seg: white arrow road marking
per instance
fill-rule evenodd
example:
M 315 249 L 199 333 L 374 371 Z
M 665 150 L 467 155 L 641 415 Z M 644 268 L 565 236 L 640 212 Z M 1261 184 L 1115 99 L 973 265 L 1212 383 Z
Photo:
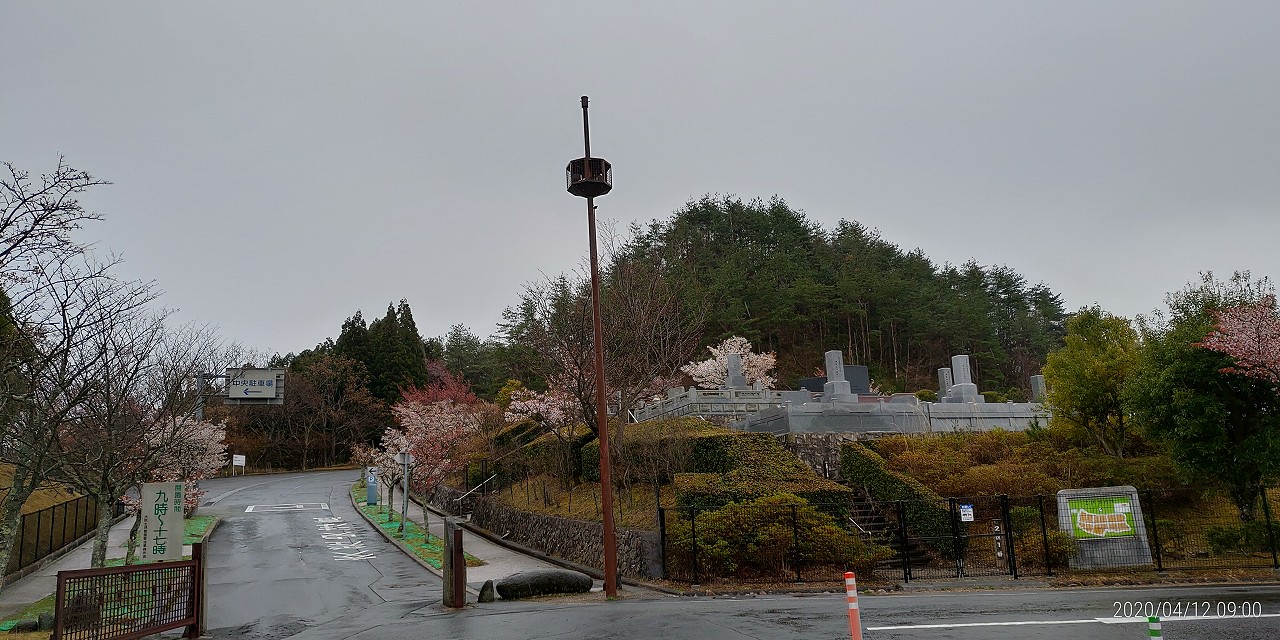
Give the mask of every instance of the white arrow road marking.
M 244 512 L 255 512 L 259 513 L 266 512 L 281 512 L 294 511 L 317 510 L 329 510 L 329 503 L 301 503 L 299 504 L 249 505 Z
M 362 550 L 357 552 L 334 554 L 334 560 L 360 560 L 376 558 L 376 555 L 367 550 Z

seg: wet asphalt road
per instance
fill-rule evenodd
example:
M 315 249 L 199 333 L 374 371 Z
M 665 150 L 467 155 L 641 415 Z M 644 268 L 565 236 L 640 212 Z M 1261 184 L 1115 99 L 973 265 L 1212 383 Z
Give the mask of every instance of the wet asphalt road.
M 356 471 L 224 479 L 204 483 L 214 503 L 201 511 L 222 515 L 225 520 L 211 539 L 209 631 L 214 638 L 268 638 L 390 640 L 472 639 L 479 640 L 626 638 L 684 638 L 697 640 L 778 639 L 834 639 L 850 637 L 843 593 L 722 598 L 663 597 L 583 604 L 559 601 L 490 603 L 452 612 L 441 607 L 440 581 L 380 538 L 352 509 L 347 493 Z M 866 639 L 924 640 L 965 639 L 1139 640 L 1148 636 L 1145 622 L 1135 622 L 1117 602 L 1149 603 L 1156 607 L 1213 608 L 1233 602 L 1242 614 L 1244 602 L 1258 603 L 1265 617 L 1194 620 L 1166 619 L 1163 636 L 1171 640 L 1274 640 L 1280 637 L 1280 587 L 1188 587 L 1151 589 L 969 591 L 862 596 L 862 616 Z M 305 510 L 275 508 L 245 513 L 249 505 L 302 504 Z M 361 543 L 354 548 L 330 549 L 334 541 L 341 545 Z M 314 518 L 341 518 L 322 523 Z
M 359 472 L 349 471 L 215 479 L 201 483 L 206 492 L 200 513 L 218 515 L 223 519 L 210 540 L 209 552 L 207 621 L 210 634 L 216 637 L 259 638 L 283 638 L 322 624 L 336 637 L 343 637 L 348 624 L 353 632 L 369 627 L 364 619 L 394 618 L 431 604 L 441 611 L 441 581 L 379 536 L 356 512 L 347 493 Z

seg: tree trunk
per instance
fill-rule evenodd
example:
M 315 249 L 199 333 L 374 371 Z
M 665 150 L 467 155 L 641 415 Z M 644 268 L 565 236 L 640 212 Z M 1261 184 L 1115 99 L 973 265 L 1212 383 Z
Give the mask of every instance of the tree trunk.
M 114 510 L 112 500 L 99 497 L 97 501 L 98 513 L 98 525 L 93 544 L 91 563 L 91 568 L 99 568 L 105 565 L 108 541 Z
M 1229 494 L 1237 509 L 1242 522 L 1252 522 L 1256 520 L 1256 506 L 1262 490 L 1261 481 L 1249 480 L 1242 482 L 1238 482 L 1229 488 Z
M 0 575 L 4 574 L 9 565 L 17 536 L 17 530 L 20 525 L 22 506 L 34 491 L 35 483 L 30 481 L 30 474 L 20 466 L 14 466 L 13 484 L 0 505 Z M 4 587 L 0 583 L 0 591 Z
M 130 531 L 129 538 L 127 542 L 127 551 L 125 561 L 126 565 L 134 564 L 137 559 L 137 546 L 136 542 L 138 533 L 143 519 L 143 514 L 140 508 L 136 515 Z

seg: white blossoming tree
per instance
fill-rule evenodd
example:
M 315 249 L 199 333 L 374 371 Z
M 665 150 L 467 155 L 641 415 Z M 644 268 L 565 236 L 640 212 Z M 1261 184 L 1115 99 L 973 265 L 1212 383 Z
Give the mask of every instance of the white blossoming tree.
M 761 388 L 772 389 L 777 380 L 770 374 L 776 365 L 776 357 L 774 353 L 754 353 L 750 342 L 739 336 L 732 336 L 718 345 L 707 347 L 713 356 L 707 360 L 691 362 L 680 369 L 690 375 L 700 388 L 712 389 L 723 387 L 728 375 L 728 355 L 737 354 L 742 357 L 743 371 L 747 384 L 752 385 L 759 384 Z

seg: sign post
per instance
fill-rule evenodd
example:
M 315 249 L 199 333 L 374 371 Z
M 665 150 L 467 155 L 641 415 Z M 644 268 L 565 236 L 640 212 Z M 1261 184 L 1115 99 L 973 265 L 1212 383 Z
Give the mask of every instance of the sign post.
M 372 466 L 367 468 L 366 483 L 366 506 L 377 506 L 379 493 L 377 477 L 377 468 Z
M 241 468 L 241 475 L 243 475 L 246 464 L 246 456 L 244 455 L 232 454 L 232 475 L 235 476 L 235 467 L 238 466 Z
M 183 524 L 185 482 L 169 482 L 167 483 L 144 483 L 141 488 L 141 502 L 140 507 L 143 519 L 139 533 L 140 539 L 136 541 L 141 551 L 140 559 L 145 562 L 160 560 L 181 560 L 183 553 L 184 522 Z

